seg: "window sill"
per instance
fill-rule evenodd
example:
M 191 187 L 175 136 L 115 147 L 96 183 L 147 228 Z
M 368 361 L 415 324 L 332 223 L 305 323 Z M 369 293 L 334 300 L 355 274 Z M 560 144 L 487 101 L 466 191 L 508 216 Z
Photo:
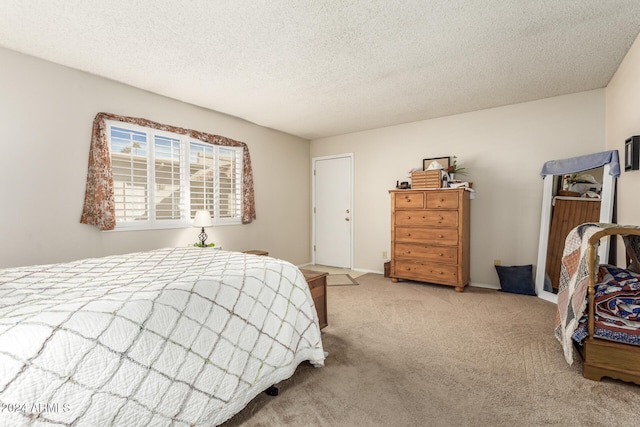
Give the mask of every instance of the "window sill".
M 103 232 L 108 233 L 117 232 L 140 231 L 147 231 L 162 230 L 177 229 L 198 228 L 200 227 L 194 227 L 190 224 L 176 224 L 172 225 L 157 225 L 149 226 L 151 225 L 143 226 L 116 226 L 116 228 L 112 230 L 103 230 Z M 242 222 L 240 220 L 232 222 L 223 222 L 215 223 L 210 227 L 215 227 L 235 225 L 242 225 Z

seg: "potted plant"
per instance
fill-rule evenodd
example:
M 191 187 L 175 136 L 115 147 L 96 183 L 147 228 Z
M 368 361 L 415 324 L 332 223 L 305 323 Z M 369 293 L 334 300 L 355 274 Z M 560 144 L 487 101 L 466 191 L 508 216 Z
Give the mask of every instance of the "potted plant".
M 453 161 L 451 165 L 446 169 L 446 171 L 449 175 L 450 179 L 453 180 L 455 179 L 455 174 L 464 175 L 466 175 L 466 168 L 461 166 L 457 164 L 457 157 L 453 155 Z

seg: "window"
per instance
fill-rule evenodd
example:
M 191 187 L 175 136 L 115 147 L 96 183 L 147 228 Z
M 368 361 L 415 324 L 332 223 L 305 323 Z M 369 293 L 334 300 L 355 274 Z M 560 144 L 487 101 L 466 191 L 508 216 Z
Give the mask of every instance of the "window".
M 116 229 L 134 229 L 165 228 L 189 226 L 197 210 L 209 210 L 215 224 L 241 224 L 241 193 L 243 148 L 212 145 L 185 135 L 168 132 L 127 123 L 107 121 L 107 136 L 109 144 L 114 190 L 116 221 Z

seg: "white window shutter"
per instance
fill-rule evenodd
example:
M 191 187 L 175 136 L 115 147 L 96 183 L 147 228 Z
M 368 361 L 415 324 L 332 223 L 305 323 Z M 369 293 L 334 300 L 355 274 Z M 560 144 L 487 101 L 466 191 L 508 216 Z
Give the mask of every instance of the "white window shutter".
M 114 186 L 115 205 L 117 222 L 147 221 L 149 217 L 148 202 L 148 148 L 147 137 L 145 133 L 122 128 L 111 127 L 111 151 L 112 171 Z
M 197 210 L 208 210 L 212 215 L 214 224 L 241 224 L 242 195 L 242 167 L 243 147 L 223 147 L 195 140 L 189 141 L 185 136 L 120 122 L 110 122 L 108 136 L 110 144 L 116 208 L 116 229 L 141 229 L 189 226 Z

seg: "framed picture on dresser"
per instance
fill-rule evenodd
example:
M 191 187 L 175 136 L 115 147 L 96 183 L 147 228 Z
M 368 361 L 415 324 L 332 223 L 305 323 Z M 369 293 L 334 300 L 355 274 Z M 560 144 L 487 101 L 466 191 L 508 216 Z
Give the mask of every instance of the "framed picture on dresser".
M 429 170 L 428 169 L 429 165 L 434 161 L 436 161 L 441 164 L 444 168 L 446 170 L 450 165 L 450 157 L 438 157 L 434 158 L 429 158 L 423 159 L 423 171 Z

